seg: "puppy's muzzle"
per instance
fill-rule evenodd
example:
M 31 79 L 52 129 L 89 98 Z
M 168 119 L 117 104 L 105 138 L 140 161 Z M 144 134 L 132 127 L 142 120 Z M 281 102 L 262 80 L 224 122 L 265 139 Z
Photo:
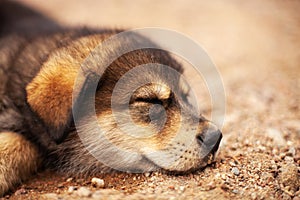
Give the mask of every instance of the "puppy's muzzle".
M 220 130 L 216 129 L 208 129 L 208 130 L 196 136 L 197 140 L 201 147 L 206 149 L 208 152 L 213 154 L 218 150 L 219 146 L 220 143 L 222 138 L 222 134 Z

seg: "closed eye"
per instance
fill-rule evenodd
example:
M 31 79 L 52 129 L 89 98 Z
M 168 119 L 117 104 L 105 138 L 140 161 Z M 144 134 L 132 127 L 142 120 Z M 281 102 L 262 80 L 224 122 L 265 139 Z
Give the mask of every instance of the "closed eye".
M 157 98 L 138 98 L 134 100 L 136 101 L 134 102 L 144 102 L 154 104 L 158 104 L 163 105 L 163 101 Z

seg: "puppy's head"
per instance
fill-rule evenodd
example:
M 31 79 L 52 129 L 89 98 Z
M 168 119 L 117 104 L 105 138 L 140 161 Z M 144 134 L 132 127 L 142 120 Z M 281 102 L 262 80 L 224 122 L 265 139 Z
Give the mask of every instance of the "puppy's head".
M 116 169 L 130 171 L 143 171 L 161 169 L 178 172 L 185 172 L 203 167 L 212 161 L 214 154 L 217 150 L 222 136 L 221 132 L 210 122 L 195 112 L 195 108 L 187 101 L 188 87 L 181 77 L 182 67 L 167 53 L 161 50 L 147 49 L 133 51 L 123 55 L 110 64 L 98 81 L 96 91 L 90 92 L 88 83 L 78 91 L 74 86 L 81 64 L 91 51 L 106 37 L 97 35 L 85 37 L 62 49 L 52 55 L 42 68 L 40 72 L 27 87 L 28 102 L 31 107 L 40 117 L 47 127 L 50 136 L 60 144 L 58 148 L 68 149 L 63 158 L 73 162 L 79 159 L 75 166 L 85 166 L 80 169 L 90 169 L 86 165 L 98 166 L 102 163 Z M 72 121 L 72 106 L 76 105 L 76 123 L 77 132 L 81 140 L 73 133 L 69 135 L 69 126 Z M 74 91 L 78 94 L 72 104 L 72 98 Z M 86 83 L 90 81 L 88 76 L 80 82 Z M 86 148 L 93 156 L 87 155 Z M 64 159 L 64 163 L 69 161 Z

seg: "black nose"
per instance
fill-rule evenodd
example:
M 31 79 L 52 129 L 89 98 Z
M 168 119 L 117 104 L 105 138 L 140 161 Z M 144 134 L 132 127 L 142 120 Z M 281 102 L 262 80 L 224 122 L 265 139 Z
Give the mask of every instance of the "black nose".
M 207 150 L 209 150 L 211 152 L 215 152 L 217 151 L 222 138 L 222 134 L 221 131 L 218 130 L 210 131 L 209 130 L 205 132 L 198 135 L 197 138 L 198 142 L 202 145 L 205 145 Z

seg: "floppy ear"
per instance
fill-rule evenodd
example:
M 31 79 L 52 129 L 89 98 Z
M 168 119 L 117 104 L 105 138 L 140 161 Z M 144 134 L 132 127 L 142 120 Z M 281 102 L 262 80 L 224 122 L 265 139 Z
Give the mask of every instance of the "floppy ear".
M 27 101 L 32 110 L 34 111 L 43 122 L 47 129 L 49 136 L 58 143 L 62 141 L 68 133 L 69 127 L 72 122 L 72 102 L 77 100 L 72 98 L 73 96 L 73 92 L 79 93 L 81 88 L 74 88 L 74 84 L 78 75 L 81 64 L 90 53 L 103 39 L 101 35 L 95 35 L 93 36 L 88 36 L 82 37 L 74 41 L 66 47 L 61 48 L 49 55 L 48 59 L 42 66 L 39 72 L 26 87 L 27 97 Z M 81 80 L 79 81 L 83 82 L 86 80 Z
M 69 128 L 72 118 L 72 97 L 74 82 L 77 76 L 77 72 L 79 67 L 68 62 L 59 61 L 57 62 L 49 62 L 44 65 L 40 71 L 34 79 L 28 84 L 26 88 L 27 96 L 27 100 L 31 108 L 39 117 L 44 123 L 51 138 L 52 138 L 58 143 L 62 141 L 66 135 L 65 131 Z

